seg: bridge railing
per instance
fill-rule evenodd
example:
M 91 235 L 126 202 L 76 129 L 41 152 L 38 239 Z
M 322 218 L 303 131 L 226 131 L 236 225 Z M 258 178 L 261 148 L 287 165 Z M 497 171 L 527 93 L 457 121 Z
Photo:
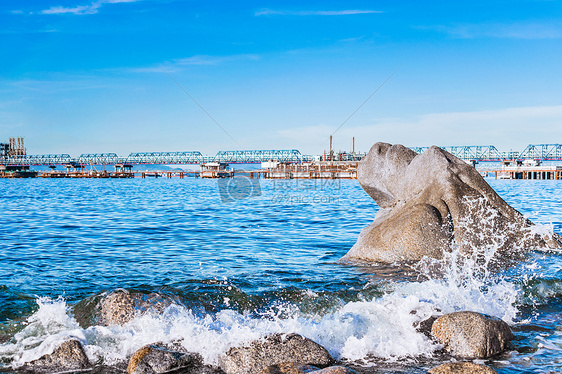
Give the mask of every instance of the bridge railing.
M 525 159 L 548 160 L 562 160 L 562 144 L 540 144 L 534 145 L 530 144 L 516 157 L 519 159 Z
M 536 159 L 547 160 L 562 160 L 562 144 L 546 144 L 542 145 L 528 145 L 522 153 L 517 151 L 501 152 L 494 145 L 484 146 L 439 146 L 443 149 L 461 159 L 469 161 L 484 161 L 499 162 L 505 160 Z M 409 147 L 417 153 L 422 153 L 430 147 Z
M 94 153 L 90 154 L 81 154 L 75 161 L 76 163 L 88 165 L 88 164 L 101 165 L 108 165 L 122 163 L 123 159 L 119 157 L 116 153 Z
M 198 151 L 186 151 L 182 152 L 152 152 L 132 153 L 126 158 L 125 162 L 129 164 L 199 164 L 204 162 L 204 156 Z
M 309 160 L 306 156 L 302 155 L 300 151 L 293 149 L 291 150 L 252 150 L 230 151 L 221 151 L 216 154 L 214 158 L 214 162 L 239 163 L 258 163 L 273 160 L 281 162 L 298 163 Z
M 44 155 L 26 155 L 6 157 L 0 157 L 0 164 L 5 165 L 22 165 L 26 166 L 39 165 L 56 165 L 65 164 L 73 161 L 70 155 L 66 154 L 48 154 Z

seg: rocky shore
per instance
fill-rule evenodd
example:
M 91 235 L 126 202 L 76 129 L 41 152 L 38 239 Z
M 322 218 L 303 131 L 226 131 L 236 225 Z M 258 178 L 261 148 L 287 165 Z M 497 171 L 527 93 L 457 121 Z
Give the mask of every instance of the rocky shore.
M 193 374 L 345 374 L 377 372 L 377 366 L 365 367 L 349 362 L 338 362 L 330 354 L 327 349 L 308 338 L 294 333 L 268 335 L 256 340 L 231 348 L 220 356 L 218 365 L 206 364 L 200 354 L 186 350 L 180 340 L 169 343 L 157 342 L 140 347 L 129 356 L 128 361 L 102 372 L 137 374 L 176 373 Z M 489 358 L 502 353 L 508 347 L 513 335 L 509 326 L 501 320 L 475 312 L 465 311 L 431 317 L 419 325 L 420 334 L 425 334 L 433 341 L 443 346 L 441 362 L 456 361 L 433 366 L 428 372 L 433 374 L 452 373 L 495 373 L 492 368 L 475 364 L 471 360 Z M 110 293 L 99 300 L 95 320 L 106 326 L 123 325 L 144 313 L 158 313 L 166 302 L 155 294 L 143 294 L 120 289 Z M 26 364 L 17 371 L 31 373 L 47 373 L 99 371 L 104 362 L 91 362 L 80 340 L 72 338 L 55 347 L 54 351 Z

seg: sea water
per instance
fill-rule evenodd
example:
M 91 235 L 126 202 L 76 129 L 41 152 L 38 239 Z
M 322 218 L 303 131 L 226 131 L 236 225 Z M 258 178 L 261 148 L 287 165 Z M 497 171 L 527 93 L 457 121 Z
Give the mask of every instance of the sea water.
M 1 180 L 0 191 L 0 371 L 14 371 L 24 363 L 51 352 L 61 342 L 73 336 L 82 342 L 91 361 L 102 367 L 123 363 L 136 350 L 147 343 L 179 340 L 188 350 L 201 353 L 207 363 L 217 364 L 219 356 L 230 348 L 276 332 L 300 333 L 326 347 L 335 358 L 345 363 L 387 372 L 419 373 L 452 359 L 442 353 L 442 347 L 417 330 L 418 323 L 432 316 L 460 310 L 471 310 L 495 316 L 510 324 L 516 337 L 506 352 L 489 360 L 476 361 L 493 367 L 498 373 L 562 372 L 562 257 L 559 251 L 531 252 L 523 261 L 490 271 L 485 263 L 453 252 L 438 263 L 429 259 L 416 264 L 391 264 L 350 265 L 337 262 L 354 243 L 360 231 L 372 221 L 378 208 L 354 180 L 259 180 L 259 188 L 248 195 L 235 195 L 225 204 L 224 187 L 218 180 L 184 179 L 80 180 Z M 562 232 L 562 195 L 560 181 L 488 181 L 508 203 L 536 222 L 538 230 Z M 122 326 L 100 326 L 88 318 L 100 297 L 118 288 L 157 294 L 172 301 L 163 311 L 142 314 Z M 482 255 L 493 254 L 493 248 L 481 248 Z

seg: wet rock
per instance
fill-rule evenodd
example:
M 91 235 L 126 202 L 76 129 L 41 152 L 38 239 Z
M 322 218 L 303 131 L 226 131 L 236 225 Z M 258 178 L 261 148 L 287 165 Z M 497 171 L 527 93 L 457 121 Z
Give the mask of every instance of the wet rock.
M 313 341 L 297 334 L 274 334 L 252 342 L 248 345 L 239 347 L 234 347 L 220 357 L 220 367 L 228 374 L 252 374 L 259 373 L 269 366 L 289 362 L 300 365 L 309 365 L 321 367 L 325 367 L 335 362 L 326 349 Z
M 56 372 L 76 370 L 81 370 L 90 367 L 90 363 L 82 345 L 77 339 L 72 339 L 64 342 L 54 349 L 53 353 L 45 355 L 36 360 L 30 362 L 25 365 L 25 369 L 30 369 L 36 372 L 47 372 L 51 373 Z
M 223 370 L 218 367 L 217 367 L 210 365 L 202 365 L 204 366 L 197 367 L 185 372 L 182 373 L 184 374 L 226 374 Z
M 502 320 L 479 313 L 467 311 L 463 311 L 444 315 L 436 320 L 433 324 L 431 330 L 432 334 L 452 355 L 467 358 L 486 358 L 502 352 L 513 337 L 510 327 Z
M 430 316 L 430 317 L 426 319 L 419 322 L 418 324 L 414 325 L 417 331 L 421 333 L 430 338 L 432 337 L 431 333 L 431 329 L 433 324 L 437 319 L 439 317 L 435 316 Z
M 314 366 L 308 365 L 304 365 L 288 362 L 290 363 L 285 363 L 273 365 L 267 367 L 259 373 L 262 374 L 328 374 L 356 374 L 355 370 L 342 366 L 333 366 L 322 369 Z
M 100 306 L 100 301 L 103 299 L 103 295 L 93 295 L 81 300 L 76 304 L 72 306 L 72 313 L 75 319 L 82 328 L 86 329 L 97 324 L 99 318 Z
M 498 374 L 494 370 L 486 366 L 466 362 L 461 363 L 450 363 L 441 365 L 432 369 L 428 371 L 428 374 Z
M 353 374 L 357 373 L 353 370 L 349 368 L 342 366 L 334 366 L 330 367 L 315 371 L 314 371 L 309 374 Z
M 164 373 L 181 369 L 183 373 L 196 373 L 196 369 L 202 369 L 203 363 L 202 357 L 196 353 L 190 353 L 183 350 L 175 350 L 166 345 L 152 344 L 143 347 L 136 351 L 130 359 L 127 369 L 127 374 L 153 374 Z M 197 373 L 204 373 L 204 370 Z
M 144 313 L 151 310 L 161 312 L 173 302 L 170 299 L 155 293 L 146 294 L 138 292 L 130 292 L 123 289 L 119 289 L 102 298 L 99 304 L 99 317 L 97 322 L 101 325 L 122 325 L 133 319 L 135 315 Z
M 296 364 L 292 362 L 287 363 L 282 363 L 269 366 L 260 372 L 260 374 L 302 374 L 319 371 L 319 368 L 314 366 L 308 365 Z
M 455 244 L 465 253 L 471 253 L 474 248 L 498 248 L 498 254 L 518 254 L 534 248 L 562 248 L 562 238 L 556 234 L 541 233 L 533 229 L 532 223 L 511 207 L 488 185 L 475 168 L 440 148 L 433 146 L 420 155 L 401 145 L 392 145 L 385 143 L 376 143 L 358 166 L 357 179 L 365 191 L 373 198 L 380 208 L 373 223 L 362 231 L 356 243 L 344 257 L 343 261 L 363 261 L 392 262 L 406 260 L 419 260 L 425 256 L 439 259 Z

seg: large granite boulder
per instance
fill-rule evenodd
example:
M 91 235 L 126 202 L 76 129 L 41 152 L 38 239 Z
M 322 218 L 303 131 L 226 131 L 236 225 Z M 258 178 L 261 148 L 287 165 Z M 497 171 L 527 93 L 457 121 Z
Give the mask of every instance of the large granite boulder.
M 321 370 L 317 367 L 309 365 L 297 364 L 293 362 L 288 362 L 286 363 L 281 363 L 269 366 L 262 370 L 259 374 L 305 374 Z
M 325 348 L 311 340 L 298 334 L 273 334 L 264 338 L 252 342 L 248 345 L 239 347 L 233 347 L 220 357 L 220 367 L 228 374 L 252 374 L 259 373 L 269 366 L 289 362 L 300 365 L 310 365 L 320 367 L 327 367 L 335 361 Z
M 468 362 L 459 362 L 457 363 L 449 363 L 441 365 L 432 369 L 428 371 L 428 374 L 497 374 L 496 371 L 486 366 L 472 363 Z
M 122 325 L 128 322 L 138 315 L 151 311 L 161 312 L 173 302 L 170 298 L 156 293 L 151 293 L 147 294 L 123 289 L 118 289 L 104 296 L 99 302 L 98 307 L 98 319 L 97 323 L 101 325 Z
M 365 191 L 373 198 L 380 208 L 373 223 L 362 231 L 356 243 L 342 260 L 357 261 L 392 262 L 406 260 L 419 260 L 425 256 L 440 259 L 453 245 L 457 246 L 465 253 L 472 253 L 475 248 L 497 248 L 497 253 L 515 255 L 536 248 L 562 248 L 562 238 L 555 234 L 546 234 L 533 229 L 533 224 L 511 207 L 490 187 L 474 167 L 434 145 L 420 155 L 403 146 L 377 142 L 358 166 L 357 179 Z
M 503 352 L 509 342 L 513 337 L 510 327 L 502 320 L 479 313 L 468 311 L 464 311 L 447 314 L 438 318 L 433 324 L 431 330 L 432 336 L 445 346 L 445 347 L 452 355 L 465 358 L 487 358 L 496 354 Z
M 91 366 L 91 365 L 82 345 L 77 339 L 72 339 L 62 343 L 54 349 L 54 351 L 26 364 L 25 369 L 37 372 L 42 372 L 49 373 L 79 370 L 85 369 Z
M 127 374 L 156 374 L 174 372 L 180 372 L 184 374 L 223 374 L 222 370 L 208 365 L 204 365 L 202 357 L 197 353 L 187 352 L 180 344 L 170 344 L 157 343 L 143 346 L 133 354 L 129 361 L 127 369 Z

